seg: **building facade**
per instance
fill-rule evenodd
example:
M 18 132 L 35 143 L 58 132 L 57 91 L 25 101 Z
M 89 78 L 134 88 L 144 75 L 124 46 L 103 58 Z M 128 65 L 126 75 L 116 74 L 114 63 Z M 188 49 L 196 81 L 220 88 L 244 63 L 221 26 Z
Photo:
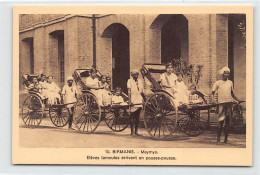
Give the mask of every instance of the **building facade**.
M 25 73 L 30 73 L 39 74 L 43 73 L 54 76 L 57 83 L 62 86 L 67 76 L 72 74 L 76 68 L 89 68 L 93 66 L 97 68 L 101 73 L 112 77 L 113 86 L 120 86 L 126 89 L 126 82 L 129 77 L 130 69 L 139 69 L 143 63 L 164 63 L 182 57 L 188 64 L 203 65 L 202 76 L 199 82 L 199 89 L 210 96 L 212 84 L 219 78 L 218 71 L 224 66 L 229 66 L 231 69 L 231 79 L 233 80 L 236 94 L 241 100 L 245 100 L 246 96 L 246 59 L 245 46 L 246 42 L 241 35 L 241 32 L 237 26 L 243 21 L 245 21 L 245 15 L 241 14 L 191 14 L 164 14 L 158 15 L 154 14 L 118 15 L 49 15 L 45 14 L 35 15 L 29 15 L 20 15 L 20 26 L 19 30 L 20 42 L 19 60 L 20 62 L 20 77 Z

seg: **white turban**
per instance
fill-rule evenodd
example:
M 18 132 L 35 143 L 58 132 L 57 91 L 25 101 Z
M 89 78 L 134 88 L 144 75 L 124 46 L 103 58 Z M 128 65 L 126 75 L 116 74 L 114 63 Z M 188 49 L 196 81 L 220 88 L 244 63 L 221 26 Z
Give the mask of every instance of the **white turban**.
M 73 80 L 73 77 L 72 76 L 68 76 L 67 79 L 67 81 L 72 80 Z
M 230 73 L 230 69 L 228 67 L 223 67 L 219 72 L 222 76 L 226 70 L 228 72 Z

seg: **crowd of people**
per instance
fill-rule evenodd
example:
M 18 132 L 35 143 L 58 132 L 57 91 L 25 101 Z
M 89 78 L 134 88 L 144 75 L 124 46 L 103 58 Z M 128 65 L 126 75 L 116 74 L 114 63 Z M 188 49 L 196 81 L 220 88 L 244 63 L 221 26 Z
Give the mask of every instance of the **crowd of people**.
M 132 105 L 130 114 L 131 124 L 131 135 L 139 135 L 138 130 L 141 109 L 145 100 L 143 84 L 142 80 L 138 78 L 139 74 L 139 70 L 132 70 L 130 73 L 131 75 L 127 82 L 128 96 L 128 101 L 125 101 L 122 95 L 122 91 L 121 87 L 116 87 L 114 93 L 111 93 L 111 78 L 103 75 L 98 79 L 97 72 L 94 68 L 90 70 L 90 76 L 86 78 L 85 85 L 96 95 L 99 105 L 103 106 L 110 105 Z M 28 89 L 34 89 L 40 93 L 45 101 L 45 103 L 53 104 L 66 103 L 70 111 L 69 124 L 69 129 L 71 129 L 73 117 L 73 113 L 78 96 L 79 93 L 76 86 L 74 85 L 72 76 L 67 76 L 67 83 L 61 90 L 53 81 L 53 76 L 46 77 L 45 73 L 40 75 L 42 76 L 33 78 L 31 83 L 28 87 Z M 225 138 L 224 142 L 227 143 L 231 114 L 232 116 L 232 104 L 227 102 L 238 101 L 240 100 L 235 95 L 233 91 L 233 82 L 228 79 L 230 72 L 230 68 L 225 67 L 219 71 L 223 78 L 215 82 L 212 89 L 212 98 L 214 103 L 221 103 L 219 106 L 219 112 L 218 116 L 219 122 L 217 134 L 217 143 L 219 143 L 223 125 L 225 122 Z M 174 97 L 173 102 L 176 107 L 183 105 L 188 104 L 192 101 L 198 103 L 202 101 L 198 95 L 191 93 L 196 90 L 196 85 L 191 85 L 188 89 L 183 80 L 183 74 L 174 72 L 172 63 L 168 63 L 166 66 L 166 71 L 160 75 L 160 82 L 162 87 L 170 94 Z M 215 100 L 216 91 L 218 95 L 218 101 Z

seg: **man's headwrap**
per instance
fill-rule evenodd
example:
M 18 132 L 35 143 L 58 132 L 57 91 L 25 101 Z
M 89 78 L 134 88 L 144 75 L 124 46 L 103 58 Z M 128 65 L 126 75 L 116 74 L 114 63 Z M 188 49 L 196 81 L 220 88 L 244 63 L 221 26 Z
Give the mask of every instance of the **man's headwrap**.
M 225 71 L 229 72 L 230 74 L 230 69 L 227 67 L 223 67 L 219 72 L 219 74 L 223 75 Z

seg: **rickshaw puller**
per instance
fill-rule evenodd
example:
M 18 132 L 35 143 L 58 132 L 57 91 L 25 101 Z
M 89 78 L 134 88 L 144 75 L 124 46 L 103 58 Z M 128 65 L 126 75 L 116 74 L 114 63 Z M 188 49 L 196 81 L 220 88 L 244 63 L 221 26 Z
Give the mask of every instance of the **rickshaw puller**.
M 77 93 L 78 95 L 77 89 L 75 85 L 73 85 L 73 80 L 72 76 L 68 76 L 67 79 L 67 85 L 64 86 L 62 90 L 62 93 L 61 93 L 64 100 L 64 103 L 67 104 L 68 104 L 67 107 L 69 110 L 69 116 L 68 125 L 68 129 L 73 129 L 72 126 L 73 118 L 73 114 L 75 106 L 76 100 L 77 102 Z M 70 103 L 74 103 L 74 104 L 70 104 Z
M 130 102 L 130 104 L 139 104 L 137 105 L 133 105 L 135 106 L 131 107 L 131 113 L 130 117 L 131 123 L 131 135 L 133 135 L 135 133 L 135 135 L 139 136 L 138 129 L 139 125 L 140 113 L 142 108 L 143 98 L 144 94 L 143 93 L 143 84 L 141 80 L 139 79 L 138 78 L 139 73 L 137 70 L 133 70 L 129 73 L 131 74 L 131 78 L 127 81 L 128 94 Z M 134 130 L 135 128 L 135 131 Z
M 229 131 L 230 121 L 232 113 L 232 103 L 234 100 L 239 101 L 239 100 L 235 95 L 233 89 L 233 83 L 232 81 L 228 79 L 230 74 L 230 69 L 227 67 L 223 67 L 220 71 L 221 76 L 222 74 L 222 79 L 215 82 L 212 89 L 212 98 L 214 103 L 227 103 L 225 104 L 221 104 L 218 106 L 219 108 L 218 118 L 219 122 L 217 130 L 217 144 L 221 143 L 220 142 L 221 133 L 224 122 L 225 120 L 225 138 L 224 143 L 228 143 L 227 142 Z M 214 96 L 216 91 L 218 91 L 218 101 L 215 101 L 215 100 Z

